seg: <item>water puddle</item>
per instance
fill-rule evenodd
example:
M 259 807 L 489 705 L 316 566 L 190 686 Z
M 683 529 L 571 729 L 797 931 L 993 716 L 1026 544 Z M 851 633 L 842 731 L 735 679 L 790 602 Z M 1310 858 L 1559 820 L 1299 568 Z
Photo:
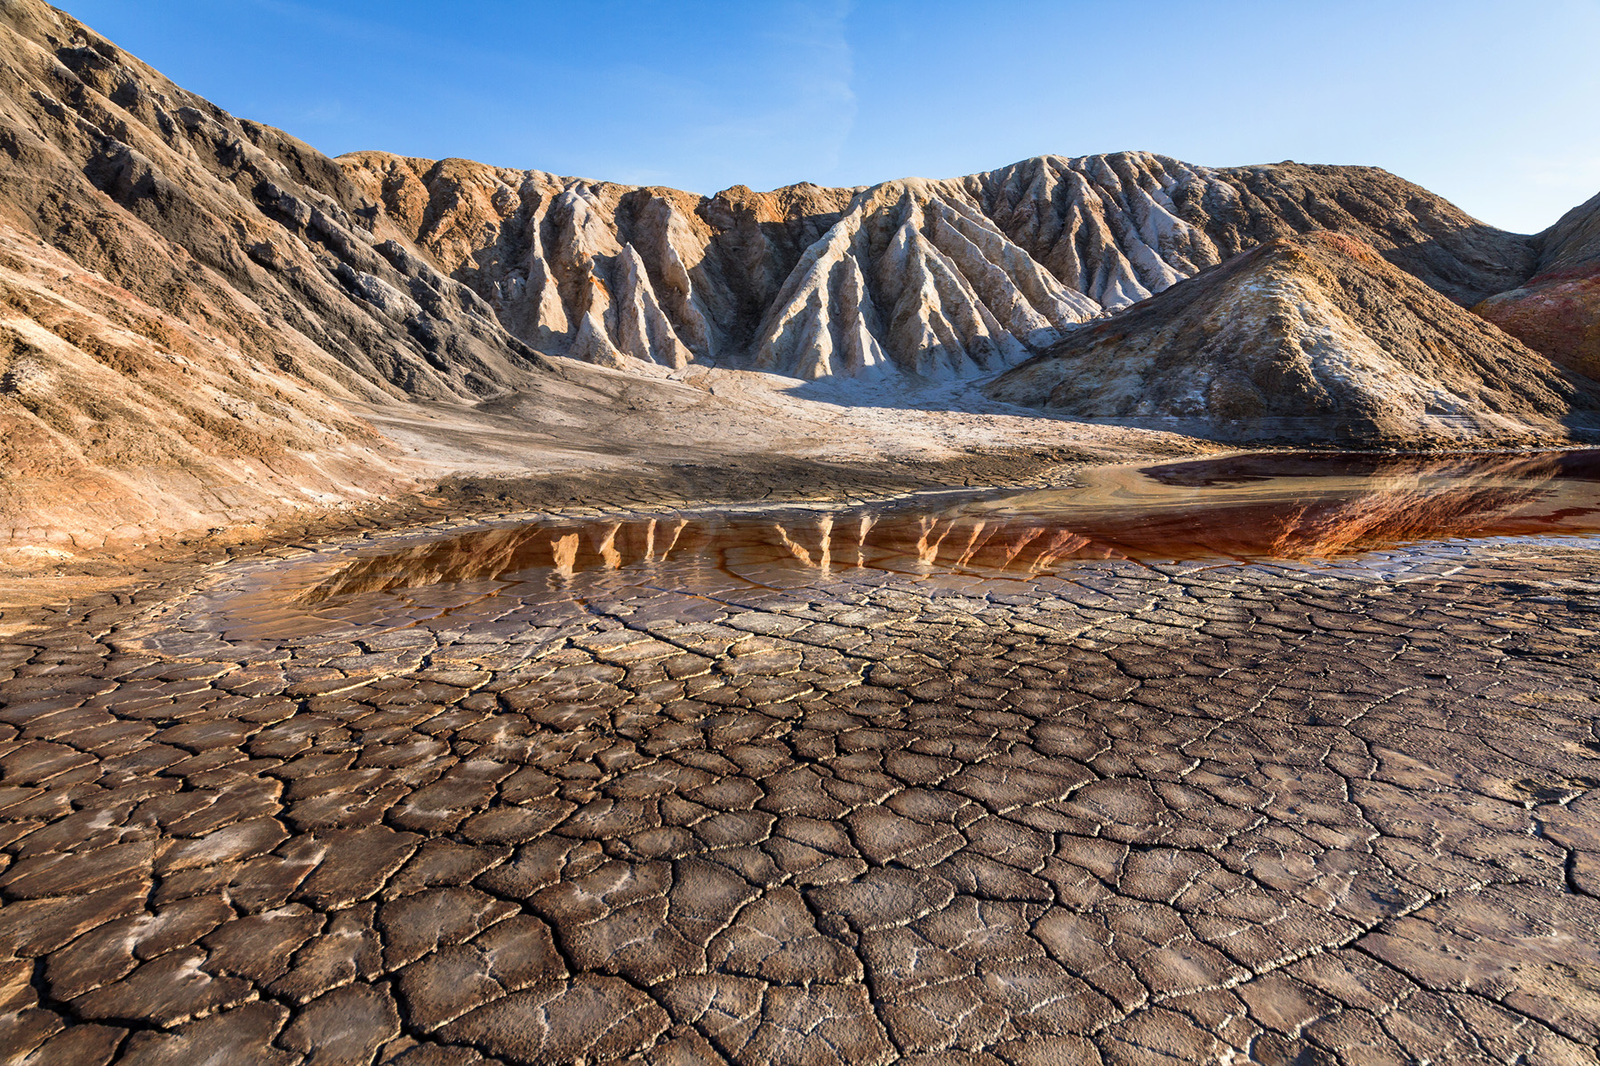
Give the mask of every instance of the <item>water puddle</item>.
M 1526 456 L 1408 458 L 1306 454 L 1274 454 L 1090 470 L 1082 486 L 1054 490 L 963 493 L 829 509 L 724 510 L 481 527 L 444 536 L 405 535 L 263 568 L 230 587 L 228 614 L 261 633 L 310 632 L 329 625 L 465 611 L 484 601 L 522 600 L 530 611 L 621 590 L 657 590 L 712 599 L 736 590 L 824 591 L 874 574 L 925 582 L 945 581 L 966 591 L 1069 573 L 1089 560 L 1257 562 L 1342 560 L 1401 547 L 1497 537 L 1585 536 L 1600 532 L 1600 450 Z

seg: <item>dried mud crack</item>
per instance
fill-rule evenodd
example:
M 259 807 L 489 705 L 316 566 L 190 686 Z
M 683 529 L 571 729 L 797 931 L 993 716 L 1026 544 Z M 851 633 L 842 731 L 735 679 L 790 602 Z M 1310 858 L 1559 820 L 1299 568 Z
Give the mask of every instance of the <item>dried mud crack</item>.
M 1452 1062 L 1592 1063 L 1600 1026 L 1600 753 L 1593 649 L 1600 598 L 1592 547 L 1508 542 L 1409 550 L 1365 566 L 1098 562 L 1010 584 L 861 571 L 819 587 L 570 586 L 554 579 L 543 596 L 482 594 L 394 624 L 277 638 L 228 617 L 218 586 L 112 598 L 33 616 L 38 626 L 0 648 L 0 1043 L 7 1060 L 32 1063 L 837 1063 Z

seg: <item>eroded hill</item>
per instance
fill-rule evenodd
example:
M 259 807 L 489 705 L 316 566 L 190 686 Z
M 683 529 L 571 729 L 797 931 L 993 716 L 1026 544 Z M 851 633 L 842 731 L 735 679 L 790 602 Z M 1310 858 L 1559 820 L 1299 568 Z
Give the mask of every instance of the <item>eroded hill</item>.
M 1051 350 L 999 378 L 987 390 L 991 397 L 1072 417 L 1165 422 L 1214 439 L 1249 440 L 1287 438 L 1345 445 L 1557 438 L 1600 421 L 1600 383 L 1565 370 L 1392 265 L 1361 241 L 1326 232 L 1269 242 L 1105 321 L 1074 332 Z
M 1513 289 L 1491 296 L 1473 309 L 1529 345 L 1567 367 L 1591 377 L 1600 377 L 1600 195 L 1572 210 L 1538 238 L 1540 254 L 1536 275 Z

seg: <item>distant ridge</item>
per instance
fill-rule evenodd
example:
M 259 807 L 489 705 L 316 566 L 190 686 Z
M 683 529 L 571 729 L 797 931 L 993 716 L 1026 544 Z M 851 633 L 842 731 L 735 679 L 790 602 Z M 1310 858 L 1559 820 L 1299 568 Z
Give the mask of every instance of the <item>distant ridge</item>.
M 1354 234 L 1452 299 L 1468 304 L 1521 282 L 1536 264 L 1532 239 L 1484 226 L 1439 197 L 1376 168 L 1282 164 L 1214 170 L 1139 151 L 1073 158 L 1047 155 L 983 174 L 942 181 L 907 179 L 854 190 L 798 185 L 763 194 L 739 186 L 707 199 L 669 189 L 631 187 L 453 160 L 433 161 L 362 151 L 338 159 L 349 175 L 400 226 L 438 269 L 473 288 L 517 337 L 542 350 L 621 368 L 631 359 L 677 367 L 696 360 L 810 378 L 908 372 L 933 379 L 972 376 L 1003 368 L 1054 342 L 1075 325 L 1141 300 L 1265 240 L 1324 228 Z
M 1515 288 L 1489 297 L 1473 310 L 1561 364 L 1587 376 L 1600 378 L 1600 195 L 1564 215 L 1554 226 L 1538 237 L 1540 256 L 1536 275 Z

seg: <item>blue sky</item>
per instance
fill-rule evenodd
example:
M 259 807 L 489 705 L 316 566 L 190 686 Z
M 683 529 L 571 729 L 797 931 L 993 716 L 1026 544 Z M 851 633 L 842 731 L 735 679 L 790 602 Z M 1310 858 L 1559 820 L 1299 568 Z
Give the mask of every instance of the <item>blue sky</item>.
M 1295 160 L 1382 165 L 1506 229 L 1537 231 L 1600 189 L 1600 0 L 1523 2 L 1178 0 L 1123 3 L 1017 0 L 994 4 L 889 0 L 717 3 L 700 0 L 593 0 L 587 4 L 470 0 L 64 0 L 65 9 L 189 88 L 240 115 L 278 125 L 330 154 L 371 147 L 426 157 L 455 156 L 622 182 L 660 184 L 709 193 L 739 182 L 762 190 L 801 180 L 854 186 L 904 176 L 951 177 L 1050 152 L 1071 155 L 1135 147 L 1211 166 Z

